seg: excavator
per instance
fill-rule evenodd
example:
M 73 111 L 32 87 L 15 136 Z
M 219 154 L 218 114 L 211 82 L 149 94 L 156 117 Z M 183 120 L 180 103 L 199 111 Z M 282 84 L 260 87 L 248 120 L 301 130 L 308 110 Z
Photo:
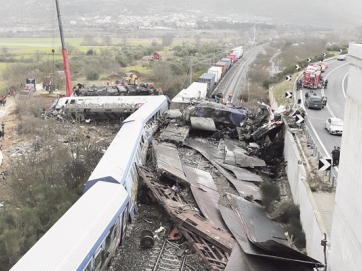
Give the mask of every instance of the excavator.
M 123 78 L 123 81 L 128 83 L 129 84 L 137 85 L 138 81 L 138 77 L 133 73 L 132 72 L 128 72 L 128 74 L 127 72 Z

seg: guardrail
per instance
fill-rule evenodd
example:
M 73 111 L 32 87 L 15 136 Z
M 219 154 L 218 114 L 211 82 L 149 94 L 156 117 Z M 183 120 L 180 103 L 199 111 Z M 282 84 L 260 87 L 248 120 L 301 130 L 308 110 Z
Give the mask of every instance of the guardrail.
M 326 158 L 326 157 L 330 158 L 329 154 L 327 152 L 327 154 L 323 151 L 321 151 L 316 143 L 314 136 L 313 138 L 313 133 L 311 132 L 306 124 L 305 123 L 302 127 L 306 136 L 308 143 L 312 149 L 313 151 L 313 155 L 317 157 L 319 161 L 319 159 Z M 332 187 L 334 187 L 337 185 L 337 181 L 338 177 L 332 169 L 330 170 L 329 171 L 329 181 L 333 182 L 332 183 Z M 306 121 L 310 124 L 308 125 L 312 125 L 308 119 Z
M 307 125 L 303 124 L 302 127 L 308 140 L 308 144 L 310 145 L 313 150 L 313 155 L 318 157 L 318 160 L 326 157 L 330 158 L 329 154 L 321 151 L 316 143 L 312 133 L 307 126 Z M 300 78 L 303 74 L 303 72 L 300 72 L 297 76 L 294 82 L 293 87 L 293 99 L 296 104 L 298 99 L 297 96 L 296 83 Z M 330 182 L 332 178 L 332 187 L 334 187 L 337 185 L 337 181 L 338 177 L 332 170 L 329 170 L 329 178 Z M 334 59 L 336 59 L 336 56 L 324 60 L 326 61 L 324 62 L 328 62 Z M 311 127 L 312 125 L 308 119 L 306 119 L 306 120 Z M 307 117 L 307 113 L 306 111 L 306 115 Z

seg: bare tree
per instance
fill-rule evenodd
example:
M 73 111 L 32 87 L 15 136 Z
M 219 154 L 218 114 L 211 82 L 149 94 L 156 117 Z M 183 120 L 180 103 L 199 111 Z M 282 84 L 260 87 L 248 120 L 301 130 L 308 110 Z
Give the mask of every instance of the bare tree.
M 98 43 L 95 39 L 94 41 L 94 37 L 92 35 L 86 34 L 84 37 L 82 42 L 81 43 L 82 46 L 94 46 L 98 45 Z
M 41 61 L 43 57 L 43 52 L 42 52 L 38 50 L 36 50 L 34 54 L 34 60 L 37 62 L 41 62 Z
M 196 45 L 197 44 L 199 44 L 201 40 L 201 35 L 200 34 L 196 34 L 194 37 Z
M 174 83 L 177 79 L 168 63 L 166 62 L 158 62 L 153 65 L 152 76 L 153 80 L 157 82 L 161 88 L 163 92 L 167 91 Z
M 112 44 L 112 38 L 108 35 L 104 36 L 102 38 L 102 43 L 107 46 L 111 46 Z
M 165 46 L 170 46 L 172 44 L 173 40 L 173 34 L 171 33 L 166 33 L 166 34 L 162 36 L 162 45 Z

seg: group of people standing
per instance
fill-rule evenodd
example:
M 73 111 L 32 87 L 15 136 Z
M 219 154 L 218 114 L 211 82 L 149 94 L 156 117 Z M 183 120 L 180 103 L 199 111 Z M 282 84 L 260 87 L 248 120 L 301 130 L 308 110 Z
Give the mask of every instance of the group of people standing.
M 6 101 L 7 97 L 8 96 L 4 95 L 2 97 L 1 95 L 0 102 L 0 106 L 5 106 L 6 105 Z
M 338 166 L 339 164 L 340 151 L 340 147 L 338 147 L 334 146 L 334 148 L 332 152 L 331 151 L 332 157 L 332 166 Z
M 303 88 L 303 83 L 302 79 L 299 79 L 296 83 L 297 91 Z

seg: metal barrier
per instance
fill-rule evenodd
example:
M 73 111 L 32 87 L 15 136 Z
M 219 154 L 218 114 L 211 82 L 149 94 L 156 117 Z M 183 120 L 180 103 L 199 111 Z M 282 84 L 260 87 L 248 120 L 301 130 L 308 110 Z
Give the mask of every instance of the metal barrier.
M 318 160 L 326 157 L 330 157 L 328 153 L 326 154 L 323 150 L 323 152 L 319 149 L 317 144 L 316 143 L 314 138 L 313 135 L 305 123 L 304 125 L 303 123 L 302 127 L 304 131 L 305 135 L 307 139 L 308 144 L 309 144 L 313 151 L 313 155 L 318 157 Z M 335 187 L 337 184 L 338 175 L 337 177 L 335 173 L 332 169 L 330 170 L 329 171 L 329 181 L 333 182 L 332 183 L 332 187 Z M 310 124 L 308 125 L 312 125 L 309 120 L 305 120 Z M 326 170 L 325 172 L 325 176 L 327 174 Z

